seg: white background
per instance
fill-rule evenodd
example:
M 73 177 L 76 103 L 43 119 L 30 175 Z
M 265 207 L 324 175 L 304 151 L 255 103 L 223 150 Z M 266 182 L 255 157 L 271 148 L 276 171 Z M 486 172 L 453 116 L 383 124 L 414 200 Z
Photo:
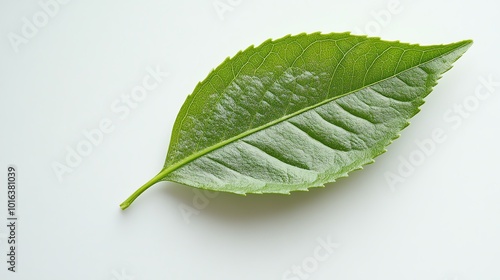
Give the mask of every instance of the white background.
M 37 1 L 1 1 L 0 8 L 0 199 L 0 279 L 112 279 L 116 280 L 183 279 L 302 279 L 291 274 L 283 278 L 291 266 L 308 266 L 307 279 L 418 279 L 435 280 L 500 279 L 500 194 L 498 133 L 500 118 L 498 2 L 492 1 L 389 1 L 229 1 L 75 1 L 63 4 L 27 38 L 21 32 L 27 21 L 33 23 L 33 17 L 45 12 Z M 411 43 L 438 44 L 474 38 L 475 44 L 442 79 L 412 123 L 376 162 L 327 187 L 289 196 L 269 195 L 243 197 L 227 194 L 193 202 L 195 194 L 191 188 L 164 181 L 149 189 L 125 212 L 117 207 L 124 199 L 161 169 L 169 142 L 171 129 L 179 108 L 198 82 L 227 57 L 250 45 L 289 34 L 314 31 L 331 32 L 353 31 Z M 18 167 L 18 273 L 7 272 L 6 184 L 8 167 L 11 163 Z M 59 180 L 53 169 L 55 163 L 66 164 L 67 152 L 85 141 L 84 131 L 94 130 L 107 118 L 114 128 L 87 155 Z M 157 69 L 170 74 L 126 115 L 111 108 L 123 104 L 120 96 L 127 95 L 149 75 L 147 69 Z M 412 160 L 413 172 L 399 173 L 403 162 L 422 153 L 415 141 L 429 140 L 436 129 L 444 132 L 446 139 L 418 161 Z M 323 238 L 339 245 L 324 261 L 314 260 L 314 252 Z M 394 187 L 386 178 L 387 174 L 404 175 Z M 25 39 L 21 43 L 11 43 L 12 33 Z M 495 80 L 488 90 L 480 80 Z M 189 217 L 181 208 L 199 211 Z M 461 116 L 456 110 L 465 104 L 466 108 Z M 474 95 L 477 90 L 483 94 L 481 101 Z

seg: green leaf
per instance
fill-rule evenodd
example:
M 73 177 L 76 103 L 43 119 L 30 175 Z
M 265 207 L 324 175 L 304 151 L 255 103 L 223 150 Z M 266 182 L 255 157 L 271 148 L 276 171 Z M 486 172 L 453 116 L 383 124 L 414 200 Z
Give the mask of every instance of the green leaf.
M 287 194 L 291 191 L 304 191 L 312 187 L 320 187 L 374 161 L 408 124 L 408 120 L 416 114 L 437 81 L 471 45 L 472 41 L 468 40 L 446 45 L 423 46 L 394 42 L 343 33 L 322 34 L 314 33 L 286 37 L 276 40 L 269 40 L 257 47 L 251 47 L 226 60 L 195 88 L 182 107 L 175 122 L 164 167 L 159 174 L 139 189 L 120 206 L 125 209 L 145 190 L 158 181 L 167 180 L 203 189 L 244 194 L 278 193 Z

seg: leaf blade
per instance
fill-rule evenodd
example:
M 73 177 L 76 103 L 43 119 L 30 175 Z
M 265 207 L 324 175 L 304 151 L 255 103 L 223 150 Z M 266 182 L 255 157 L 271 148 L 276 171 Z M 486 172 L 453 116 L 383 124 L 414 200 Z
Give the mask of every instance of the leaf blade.
M 252 130 L 250 130 L 243 134 L 236 137 L 230 139 L 228 142 L 223 144 L 226 145 L 235 141 L 239 139 L 243 139 L 247 136 L 255 133 L 263 129 L 267 128 L 292 117 L 327 103 L 332 102 L 332 100 L 339 99 L 351 94 L 351 92 L 347 93 L 347 94 L 326 100 L 320 103 L 310 107 L 305 108 L 285 118 L 281 118 L 269 123 L 265 125 Z M 174 181 L 185 184 L 192 185 L 202 188 L 205 188 L 204 183 L 187 180 L 183 177 L 178 177 L 179 174 L 174 173 L 166 178 L 166 179 Z M 395 131 L 400 131 L 406 124 L 406 120 L 415 114 L 419 106 L 413 106 L 414 110 L 413 113 L 403 117 L 405 118 L 404 122 L 400 123 L 398 127 Z M 260 183 L 256 184 L 263 187 L 256 191 L 250 191 L 246 190 L 245 193 L 253 193 L 268 192 L 265 190 L 272 190 L 267 185 Z M 370 122 L 365 119 L 356 115 L 356 114 L 351 111 L 346 110 L 340 105 L 336 108 L 341 108 L 349 114 L 354 116 L 350 118 L 355 118 L 364 120 Z M 353 169 L 358 168 L 365 164 L 371 162 L 372 158 L 371 157 L 365 161 L 357 164 L 353 167 L 347 169 Z M 338 176 L 335 178 L 331 178 L 325 181 L 321 182 L 308 182 L 313 185 L 320 185 L 338 178 Z M 233 187 L 232 192 L 242 193 L 240 186 L 240 182 Z M 195 171 L 191 170 L 185 174 L 181 174 L 187 176 L 191 176 L 191 174 L 201 174 L 200 170 Z M 406 82 L 398 76 L 392 79 L 397 79 L 401 81 L 405 85 L 412 81 L 409 79 L 410 82 Z M 205 176 L 196 176 L 201 178 L 205 178 L 211 174 L 206 173 Z M 334 173 L 340 172 L 342 175 L 346 173 L 346 171 L 335 171 Z M 375 153 L 382 153 L 382 150 L 378 149 Z M 223 188 L 218 190 L 222 190 L 228 187 L 226 183 Z M 465 40 L 464 45 L 466 45 L 469 43 Z M 295 190 L 300 190 L 304 188 L 300 187 Z M 390 143 L 386 143 L 382 146 L 384 147 Z M 241 152 L 243 149 L 237 149 Z M 255 173 L 255 170 L 252 170 L 252 173 Z M 277 192 L 282 193 L 279 189 Z M 425 85 L 426 89 L 429 85 Z M 221 161 L 221 157 L 217 160 Z M 213 190 L 215 188 L 207 188 Z M 202 165 L 208 164 L 207 162 Z M 410 76 L 408 78 L 411 78 L 411 74 Z M 384 96 L 386 98 L 390 97 Z M 372 90 L 372 88 L 368 88 Z

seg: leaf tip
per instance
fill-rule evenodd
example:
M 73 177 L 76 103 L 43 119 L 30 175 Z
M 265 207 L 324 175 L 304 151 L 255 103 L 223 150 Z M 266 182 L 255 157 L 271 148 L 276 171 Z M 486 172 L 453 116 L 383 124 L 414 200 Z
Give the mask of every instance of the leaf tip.
M 468 40 L 463 40 L 459 42 L 456 43 L 461 46 L 459 47 L 457 48 L 463 48 L 464 50 L 463 52 L 467 51 L 473 44 L 473 40 L 471 39 L 466 39 Z
M 465 44 L 470 45 L 472 45 L 474 43 L 473 39 L 468 39 L 466 40 L 461 41 Z

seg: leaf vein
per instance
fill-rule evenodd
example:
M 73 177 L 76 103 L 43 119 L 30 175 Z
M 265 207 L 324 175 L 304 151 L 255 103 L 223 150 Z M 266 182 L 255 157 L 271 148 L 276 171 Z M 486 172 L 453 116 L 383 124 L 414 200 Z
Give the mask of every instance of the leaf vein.
M 301 166 L 291 163 L 287 162 L 282 159 L 277 157 L 277 156 L 270 153 L 266 151 L 252 143 L 248 142 L 244 140 L 239 140 L 243 143 L 259 151 L 265 155 L 275 159 L 284 164 L 296 168 L 303 170 L 310 171 L 315 171 L 310 169 L 305 165 L 301 165 Z

